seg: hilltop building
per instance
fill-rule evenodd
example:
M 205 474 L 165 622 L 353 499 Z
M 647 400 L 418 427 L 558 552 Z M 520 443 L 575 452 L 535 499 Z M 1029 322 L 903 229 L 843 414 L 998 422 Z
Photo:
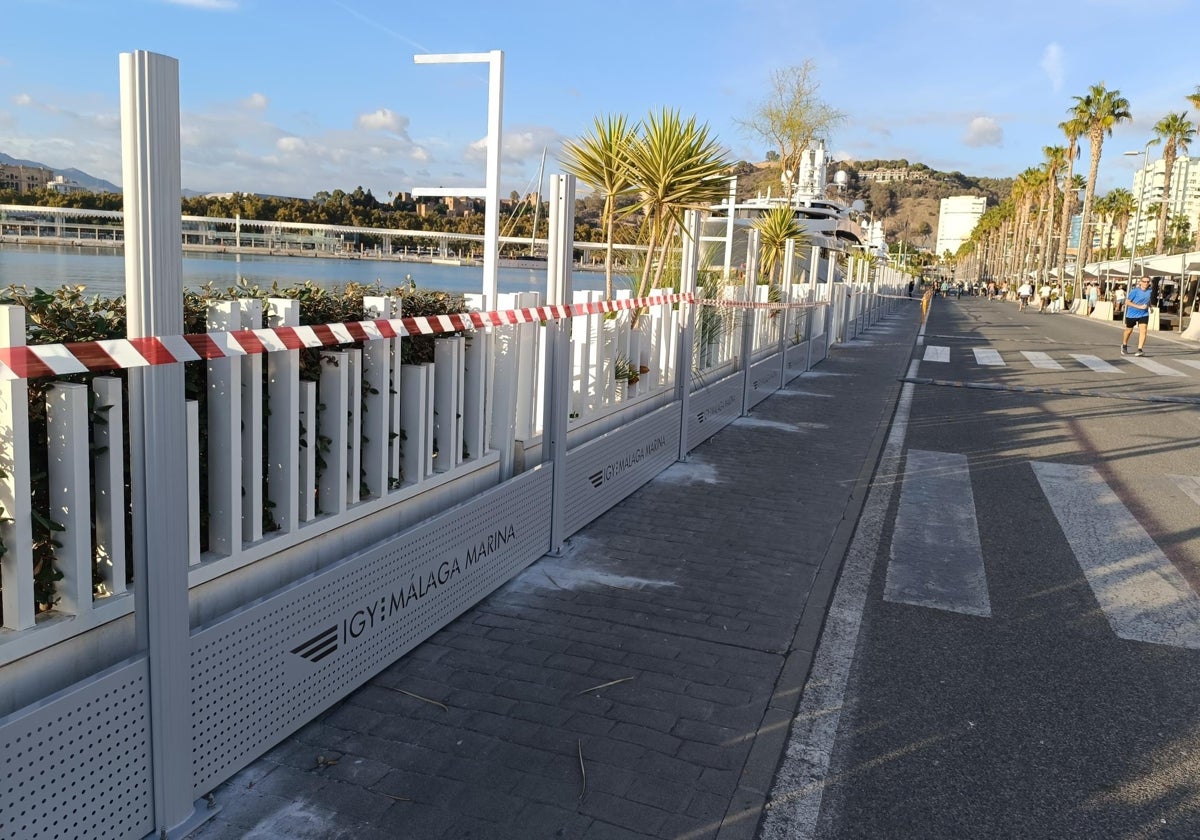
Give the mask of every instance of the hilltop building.
M 14 190 L 19 194 L 24 194 L 44 188 L 54 180 L 54 171 L 48 168 L 8 164 L 0 164 L 0 189 Z
M 948 251 L 954 255 L 963 243 L 968 240 L 978 221 L 986 209 L 986 198 L 973 196 L 953 196 L 940 201 L 935 252 L 939 257 Z
M 1135 231 L 1134 219 L 1130 218 L 1130 227 L 1126 242 L 1136 242 L 1138 248 L 1153 244 L 1156 236 L 1158 216 L 1153 206 L 1161 201 L 1165 179 L 1165 167 L 1163 159 L 1159 159 L 1135 172 L 1131 190 L 1137 202 L 1140 198 L 1142 210 Z M 1182 214 L 1190 222 L 1190 233 L 1194 236 L 1200 226 L 1200 159 L 1192 159 L 1187 156 L 1180 156 L 1175 159 L 1171 175 L 1171 193 L 1169 199 L 1168 219 Z

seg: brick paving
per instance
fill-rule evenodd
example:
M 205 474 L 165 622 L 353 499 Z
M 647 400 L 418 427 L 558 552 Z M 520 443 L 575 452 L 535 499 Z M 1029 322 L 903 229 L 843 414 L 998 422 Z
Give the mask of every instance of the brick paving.
M 196 840 L 251 838 L 474 840 L 752 840 L 784 746 L 836 577 L 885 435 L 917 330 L 918 307 L 910 306 L 830 353 L 830 358 L 768 399 L 571 538 L 562 555 L 543 559 L 213 792 L 214 817 L 191 835 Z

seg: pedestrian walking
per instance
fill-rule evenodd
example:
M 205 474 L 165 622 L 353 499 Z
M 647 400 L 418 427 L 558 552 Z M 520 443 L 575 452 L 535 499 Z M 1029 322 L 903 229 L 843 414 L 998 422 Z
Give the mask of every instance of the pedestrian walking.
M 1045 313 L 1049 310 L 1051 294 L 1051 288 L 1049 284 L 1044 282 L 1039 290 L 1039 298 L 1040 304 L 1039 313 Z
M 1145 356 L 1144 347 L 1147 333 L 1151 295 L 1151 284 L 1149 278 L 1141 278 L 1135 287 L 1129 291 L 1125 304 L 1124 330 L 1121 347 L 1122 356 L 1129 354 L 1128 343 L 1135 325 L 1138 329 L 1138 345 L 1134 356 Z

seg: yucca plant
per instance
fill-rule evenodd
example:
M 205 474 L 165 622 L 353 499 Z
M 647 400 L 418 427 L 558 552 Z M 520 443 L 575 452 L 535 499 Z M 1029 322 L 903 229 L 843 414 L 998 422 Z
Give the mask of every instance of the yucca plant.
M 797 248 L 810 243 L 804 226 L 796 218 L 793 209 L 788 206 L 777 206 L 755 219 L 752 225 L 759 233 L 759 256 L 761 273 L 773 287 L 776 283 L 776 273 L 782 265 L 788 239 L 797 240 Z
M 629 176 L 628 151 L 636 137 L 636 132 L 623 114 L 595 118 L 592 131 L 577 140 L 565 142 L 560 160 L 566 170 L 604 197 L 601 219 L 606 245 L 605 256 L 606 298 L 613 299 L 613 250 L 617 200 L 630 194 L 633 188 Z

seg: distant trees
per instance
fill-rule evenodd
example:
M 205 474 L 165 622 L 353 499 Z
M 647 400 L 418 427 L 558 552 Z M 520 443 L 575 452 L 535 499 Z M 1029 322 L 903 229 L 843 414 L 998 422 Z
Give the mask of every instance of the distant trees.
M 819 138 L 827 137 L 831 130 L 846 117 L 820 98 L 815 66 L 810 58 L 797 66 L 792 66 L 774 71 L 771 76 L 771 89 L 766 98 L 757 105 L 749 117 L 737 122 L 745 130 L 778 152 L 785 199 L 791 196 L 799 171 L 802 154 Z

